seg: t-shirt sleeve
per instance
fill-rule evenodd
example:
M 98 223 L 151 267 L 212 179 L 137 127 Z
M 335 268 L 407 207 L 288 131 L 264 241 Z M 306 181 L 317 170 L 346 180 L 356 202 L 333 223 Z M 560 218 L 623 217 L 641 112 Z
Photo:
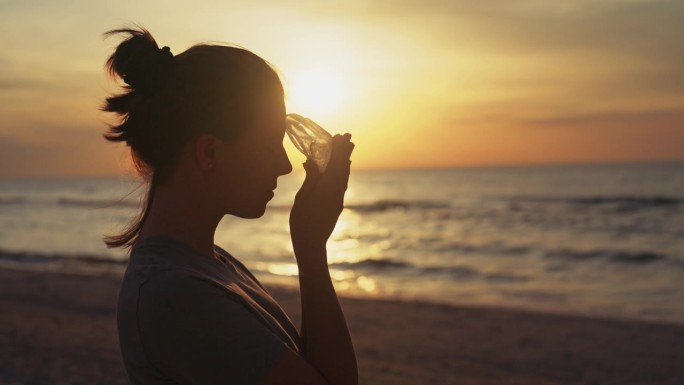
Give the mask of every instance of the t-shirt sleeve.
M 177 279 L 163 279 L 148 281 L 141 286 L 138 304 L 138 319 L 140 335 L 147 359 L 161 371 L 180 383 L 192 385 L 209 385 L 220 384 L 251 385 L 260 383 L 288 348 L 284 343 L 235 297 L 221 288 L 199 278 L 187 276 Z

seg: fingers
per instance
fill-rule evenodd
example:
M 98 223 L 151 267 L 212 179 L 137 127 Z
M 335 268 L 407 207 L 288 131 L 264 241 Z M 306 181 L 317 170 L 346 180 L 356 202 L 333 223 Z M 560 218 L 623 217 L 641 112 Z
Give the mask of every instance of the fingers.
M 308 159 L 304 164 L 304 168 L 306 172 L 306 177 L 297 195 L 307 195 L 313 192 L 319 184 L 319 181 L 324 180 L 325 189 L 341 190 L 342 191 L 346 190 L 350 171 L 350 165 L 351 161 L 349 159 L 354 148 L 354 143 L 350 142 L 351 134 L 347 134 L 341 135 L 335 135 L 333 138 L 330 159 L 325 173 L 321 174 L 315 161 Z
M 355 145 L 351 141 L 351 134 L 347 133 L 343 135 L 338 134 L 333 137 L 330 161 L 330 165 L 335 169 L 339 169 L 343 170 L 348 169 L 350 162 L 350 157 Z
M 351 134 L 335 135 L 332 141 L 332 146 L 330 160 L 322 179 L 322 187 L 331 191 L 335 191 L 335 195 L 344 194 L 344 191 L 347 189 L 350 172 L 350 157 L 355 145 L 351 141 Z
M 334 156 L 339 159 L 348 160 L 355 146 L 353 142 L 351 142 L 351 134 L 346 133 L 343 135 L 336 134 L 333 138 L 333 142 L 331 159 Z
M 318 171 L 318 167 L 314 161 L 308 158 L 304 164 L 304 171 L 306 171 L 306 175 L 302 184 L 302 186 L 297 193 L 295 197 L 295 201 L 303 198 L 303 196 L 310 196 L 312 192 L 316 189 L 316 186 L 320 177 L 320 172 Z
M 306 173 L 305 179 L 300 190 L 300 193 L 308 193 L 312 191 L 315 187 L 318 181 L 320 174 L 318 167 L 315 162 L 311 159 L 307 159 L 303 165 Z

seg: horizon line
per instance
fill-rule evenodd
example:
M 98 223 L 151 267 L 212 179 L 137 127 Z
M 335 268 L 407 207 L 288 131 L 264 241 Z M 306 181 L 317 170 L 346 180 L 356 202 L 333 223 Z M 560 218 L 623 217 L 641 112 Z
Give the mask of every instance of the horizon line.
M 656 165 L 663 165 L 684 163 L 684 158 L 676 159 L 648 160 L 627 160 L 584 162 L 580 161 L 562 162 L 503 164 L 472 164 L 433 166 L 420 165 L 413 167 L 364 167 L 352 171 L 361 173 L 370 172 L 393 172 L 416 171 L 427 171 L 469 169 L 502 169 L 523 168 L 550 167 L 605 166 Z M 39 179 L 98 179 L 121 178 L 131 178 L 135 179 L 139 177 L 133 174 L 133 169 L 128 172 L 102 174 L 68 174 L 46 175 L 6 176 L 0 175 L 0 181 L 24 180 Z M 301 172 L 301 170 L 295 170 L 293 173 Z

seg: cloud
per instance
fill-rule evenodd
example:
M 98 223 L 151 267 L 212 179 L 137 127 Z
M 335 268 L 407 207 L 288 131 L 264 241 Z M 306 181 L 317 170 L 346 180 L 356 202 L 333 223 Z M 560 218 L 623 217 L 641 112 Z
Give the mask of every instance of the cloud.
M 684 28 L 684 3 L 675 0 L 655 1 L 592 1 L 558 2 L 536 1 L 478 2 L 463 0 L 405 0 L 401 1 L 377 0 L 373 2 L 379 11 L 401 15 L 416 20 L 422 19 L 431 23 L 429 31 L 445 40 L 454 42 L 453 48 L 459 48 L 455 43 L 469 38 L 479 45 L 489 45 L 499 50 L 526 51 L 569 51 L 586 49 L 648 53 L 675 58 L 683 60 L 684 48 L 680 41 Z
M 51 171 L 54 172 L 54 164 L 51 160 L 59 157 L 60 149 L 54 147 L 43 143 L 34 143 L 26 142 L 10 136 L 0 136 L 0 177 L 14 177 L 34 175 L 49 175 Z
M 367 94 L 346 115 L 368 116 L 367 131 L 380 132 L 379 125 L 406 124 L 408 134 L 395 140 L 428 147 L 451 143 L 461 139 L 451 131 L 454 125 L 487 144 L 495 137 L 513 141 L 521 130 L 531 135 L 520 137 L 520 153 L 529 152 L 524 146 L 542 136 L 550 140 L 571 131 L 592 135 L 609 131 L 616 136 L 631 130 L 647 136 L 649 127 L 671 127 L 669 143 L 682 137 L 675 130 L 684 124 L 684 44 L 680 43 L 684 32 L 684 1 L 584 0 L 568 2 L 541 0 L 478 1 L 456 0 L 351 0 L 341 5 L 311 0 L 292 2 L 269 0 L 255 4 L 210 0 L 201 4 L 182 0 L 161 15 L 156 2 L 41 2 L 39 8 L 32 2 L 0 2 L 0 33 L 7 37 L 0 59 L 0 131 L 2 137 L 0 176 L 22 166 L 30 173 L 52 170 L 62 173 L 85 167 L 79 159 L 99 159 L 101 170 L 111 170 L 113 161 L 95 153 L 106 147 L 99 136 L 106 126 L 96 121 L 97 107 L 113 85 L 103 77 L 102 64 L 117 42 L 101 40 L 102 31 L 133 21 L 145 23 L 164 45 L 170 45 L 175 53 L 204 38 L 234 41 L 257 51 L 278 65 L 292 69 L 320 58 L 354 69 L 360 83 L 358 90 Z M 481 146 L 483 156 L 491 156 L 488 148 Z M 458 119 L 453 118 L 453 110 L 461 110 Z M 485 135 L 489 126 L 497 135 Z M 424 158 L 437 155 L 429 150 Z
M 410 39 L 420 35 L 425 44 L 449 53 L 451 57 L 431 55 L 434 61 L 447 59 L 453 70 L 441 74 L 449 88 L 458 90 L 464 99 L 479 98 L 477 102 L 512 101 L 528 105 L 545 105 L 552 109 L 549 113 L 621 109 L 638 105 L 645 109 L 675 107 L 684 105 L 684 46 L 681 39 L 684 34 L 684 2 L 671 0 L 642 1 L 610 0 L 589 0 L 566 2 L 538 0 L 518 0 L 491 2 L 481 2 L 462 0 L 373 0 L 373 13 Z
M 53 175 L 99 175 L 114 174 L 126 168 L 127 157 L 123 156 L 126 149 L 122 146 L 110 146 L 96 132 L 86 135 L 66 131 L 49 127 L 45 127 L 42 135 L 21 136 L 0 134 L 0 178 L 29 177 L 41 177 Z
M 522 164 L 656 161 L 684 160 L 684 109 L 673 109 L 618 110 L 595 113 L 557 114 L 544 117 L 533 117 L 517 114 L 514 110 L 504 113 L 462 118 L 458 117 L 443 122 L 444 131 L 459 132 L 450 147 L 458 147 L 459 157 L 467 157 L 469 149 L 477 148 L 478 163 L 483 158 L 499 164 Z
M 562 115 L 543 118 L 523 120 L 524 124 L 535 126 L 548 127 L 569 126 L 579 128 L 594 128 L 598 129 L 608 127 L 657 127 L 681 128 L 684 135 L 684 109 L 665 109 L 663 110 L 623 111 L 615 111 L 592 114 Z
M 679 130 L 684 136 L 684 108 L 635 110 L 631 109 L 606 111 L 589 113 L 561 113 L 549 111 L 538 111 L 524 110 L 523 106 L 511 105 L 480 105 L 475 113 L 468 115 L 462 114 L 446 116 L 442 119 L 442 127 L 480 127 L 485 126 L 543 128 L 567 128 L 600 130 L 609 128 L 632 127 L 651 128 L 655 127 Z
M 26 89 L 47 88 L 51 88 L 51 86 L 47 83 L 39 81 L 32 79 L 11 78 L 11 79 L 0 77 L 0 92 L 7 91 L 14 91 Z
M 625 82 L 636 84 L 643 89 L 671 91 L 675 87 L 678 94 L 684 93 L 684 45 L 681 40 L 684 35 L 684 2 L 676 0 L 644 1 L 583 1 L 567 2 L 531 1 L 481 2 L 461 0 L 396 1 L 375 0 L 376 11 L 396 16 L 406 29 L 419 28 L 426 36 L 426 41 L 436 41 L 445 49 L 464 56 L 491 55 L 488 60 L 495 61 L 510 58 L 527 61 L 534 72 L 557 72 L 559 76 L 571 77 L 573 72 L 596 73 L 596 82 L 603 82 L 599 75 L 623 76 Z M 626 77 L 639 71 L 639 77 Z

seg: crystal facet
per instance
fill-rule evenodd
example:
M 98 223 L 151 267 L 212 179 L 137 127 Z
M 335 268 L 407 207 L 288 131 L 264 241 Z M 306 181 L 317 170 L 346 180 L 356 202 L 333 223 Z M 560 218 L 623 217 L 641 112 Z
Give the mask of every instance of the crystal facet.
M 297 149 L 310 159 L 314 160 L 322 174 L 325 170 L 330 157 L 332 144 L 332 136 L 325 130 L 309 118 L 304 117 L 300 115 L 291 113 L 286 116 L 287 126 L 287 133 Z

